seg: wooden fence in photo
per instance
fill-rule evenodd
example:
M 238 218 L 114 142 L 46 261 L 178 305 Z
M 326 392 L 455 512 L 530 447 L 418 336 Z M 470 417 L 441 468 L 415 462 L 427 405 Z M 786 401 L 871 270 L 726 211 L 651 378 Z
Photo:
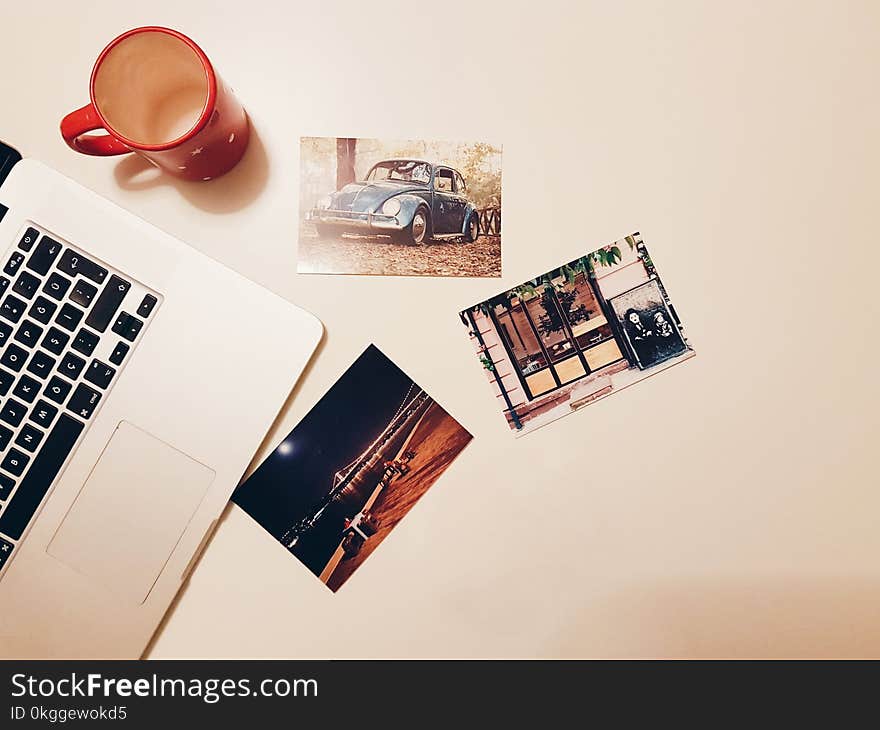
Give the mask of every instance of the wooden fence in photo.
M 489 236 L 500 237 L 501 233 L 501 207 L 488 207 L 478 210 L 479 226 L 479 234 L 483 236 Z

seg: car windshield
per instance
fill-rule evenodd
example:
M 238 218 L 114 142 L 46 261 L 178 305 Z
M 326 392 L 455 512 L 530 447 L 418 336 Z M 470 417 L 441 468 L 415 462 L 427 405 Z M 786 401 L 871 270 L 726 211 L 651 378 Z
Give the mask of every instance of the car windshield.
M 387 180 L 394 180 L 410 182 L 426 186 L 430 182 L 431 167 L 428 163 L 406 160 L 397 161 L 383 161 L 373 167 L 367 177 L 367 181 L 371 182 Z

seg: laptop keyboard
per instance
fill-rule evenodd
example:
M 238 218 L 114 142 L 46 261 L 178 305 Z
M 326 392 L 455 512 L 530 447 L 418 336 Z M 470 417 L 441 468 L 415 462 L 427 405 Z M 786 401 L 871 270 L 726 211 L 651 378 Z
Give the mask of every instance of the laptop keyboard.
M 122 273 L 117 272 L 34 226 L 28 226 L 9 255 L 0 261 L 0 415 L 0 566 L 2 570 L 57 477 L 142 337 L 142 331 L 159 301 L 158 296 Z

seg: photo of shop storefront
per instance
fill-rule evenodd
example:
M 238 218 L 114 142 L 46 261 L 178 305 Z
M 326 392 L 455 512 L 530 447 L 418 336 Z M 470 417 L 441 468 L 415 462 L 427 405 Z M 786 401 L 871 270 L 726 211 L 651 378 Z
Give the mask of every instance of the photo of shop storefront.
M 459 313 L 468 331 L 484 369 L 512 429 L 520 435 L 694 355 L 645 245 L 637 233 L 570 262 Z

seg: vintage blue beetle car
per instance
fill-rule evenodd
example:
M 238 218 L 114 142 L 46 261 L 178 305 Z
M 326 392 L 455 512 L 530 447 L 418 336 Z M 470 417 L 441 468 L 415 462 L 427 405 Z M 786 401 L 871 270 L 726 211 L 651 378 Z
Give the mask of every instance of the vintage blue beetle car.
M 467 199 L 465 182 L 461 174 L 450 167 L 413 159 L 392 159 L 379 162 L 372 167 L 365 180 L 348 184 L 341 189 L 321 199 L 306 217 L 315 224 L 319 237 L 332 237 L 346 233 L 366 235 L 385 235 L 409 244 L 422 244 L 431 239 L 453 238 L 472 242 L 479 236 L 479 217 L 475 206 Z

